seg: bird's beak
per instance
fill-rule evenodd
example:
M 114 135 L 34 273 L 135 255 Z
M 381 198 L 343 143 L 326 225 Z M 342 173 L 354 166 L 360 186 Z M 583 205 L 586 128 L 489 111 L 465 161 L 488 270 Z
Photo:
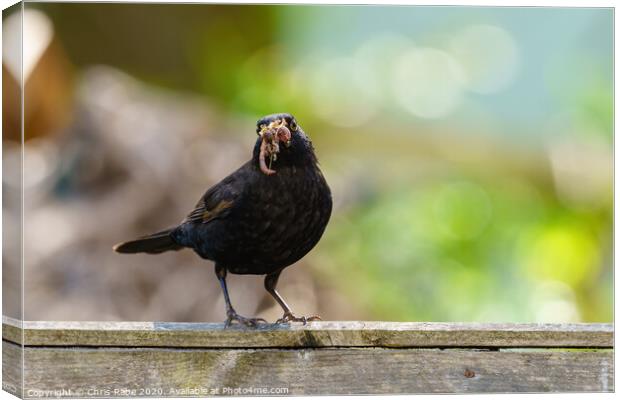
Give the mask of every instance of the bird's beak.
M 286 121 L 277 120 L 271 123 L 267 126 L 263 126 L 259 132 L 259 136 L 268 141 L 269 142 L 274 142 L 272 141 L 283 143 L 286 147 L 290 147 L 292 138 L 291 132 L 287 125 Z

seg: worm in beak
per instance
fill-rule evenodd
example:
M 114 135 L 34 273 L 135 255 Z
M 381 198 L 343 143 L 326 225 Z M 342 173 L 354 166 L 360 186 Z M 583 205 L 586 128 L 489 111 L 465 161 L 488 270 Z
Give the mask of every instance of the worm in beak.
M 262 137 L 259 156 L 259 166 L 262 172 L 266 175 L 272 175 L 277 172 L 271 168 L 272 163 L 277 159 L 277 154 L 279 151 L 279 142 L 283 142 L 289 148 L 291 141 L 291 132 L 286 126 L 286 120 L 277 120 L 264 127 L 259 134 Z M 267 165 L 266 157 L 269 157 L 269 164 Z
M 289 147 L 291 142 L 291 132 L 284 124 L 277 129 L 276 134 L 278 141 L 285 143 L 285 147 Z
M 268 144 L 266 139 L 264 137 L 261 142 L 259 157 L 259 166 L 262 172 L 266 175 L 272 175 L 276 173 L 276 171 L 272 169 L 267 166 L 265 158 L 267 157 L 268 149 L 269 144 Z M 271 155 L 270 160 L 270 166 L 272 161 L 272 160 Z

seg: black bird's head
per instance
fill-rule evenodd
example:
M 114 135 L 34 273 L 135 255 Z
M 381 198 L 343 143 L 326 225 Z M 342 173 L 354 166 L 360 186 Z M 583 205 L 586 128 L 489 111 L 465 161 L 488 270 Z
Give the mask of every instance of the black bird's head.
M 317 161 L 311 141 L 298 124 L 296 120 L 291 114 L 283 113 L 266 115 L 258 120 L 256 130 L 259 137 L 254 148 L 254 161 L 258 162 L 261 171 L 267 175 L 271 175 L 277 172 L 273 169 L 275 166 L 294 165 L 302 165 L 308 163 L 316 164 Z
M 256 127 L 256 131 L 259 136 L 268 129 L 276 125 L 280 126 L 284 126 L 288 128 L 291 132 L 297 131 L 299 127 L 295 118 L 291 114 L 285 113 L 278 113 L 265 116 L 261 118 L 257 121 Z

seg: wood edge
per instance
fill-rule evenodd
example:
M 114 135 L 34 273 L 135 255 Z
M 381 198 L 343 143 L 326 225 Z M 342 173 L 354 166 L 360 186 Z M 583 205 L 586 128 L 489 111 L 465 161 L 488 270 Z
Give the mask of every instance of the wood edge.
M 3 316 L 3 339 L 16 343 L 22 344 L 22 331 L 26 346 L 74 346 L 202 348 L 305 348 L 352 347 L 425 348 L 440 347 L 508 348 L 523 347 L 543 348 L 547 347 L 598 348 L 613 348 L 613 324 L 491 324 L 469 323 L 407 323 L 385 322 L 314 322 L 305 326 L 292 326 L 284 328 L 249 330 L 236 328 L 224 330 L 223 324 L 215 323 L 116 322 L 42 321 L 24 321 L 22 330 L 22 321 Z M 64 330 L 64 335 L 57 333 Z M 460 339 L 455 340 L 452 335 Z
M 440 322 L 403 322 L 381 321 L 314 321 L 306 324 L 280 325 L 273 324 L 255 329 L 248 329 L 236 327 L 225 329 L 223 323 L 201 322 L 197 323 L 193 322 L 91 321 L 25 321 L 3 316 L 3 325 L 9 325 L 16 328 L 29 330 L 52 329 L 106 330 L 121 331 L 125 330 L 166 331 L 208 331 L 245 332 L 280 332 L 303 331 L 334 331 L 338 330 L 349 331 L 427 331 L 432 332 L 436 331 L 447 332 L 457 331 L 474 332 L 513 332 L 517 333 L 542 332 L 581 332 L 614 333 L 614 323 L 516 323 Z
M 6 317 L 3 316 L 2 335 L 3 340 L 7 340 L 21 345 L 23 341 L 23 333 L 24 331 L 21 325 L 21 321 Z

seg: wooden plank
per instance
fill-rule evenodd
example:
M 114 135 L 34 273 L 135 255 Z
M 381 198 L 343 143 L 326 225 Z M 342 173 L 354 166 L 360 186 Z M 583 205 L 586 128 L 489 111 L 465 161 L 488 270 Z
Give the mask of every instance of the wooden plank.
M 471 349 L 446 349 L 325 348 L 311 349 L 174 349 L 152 348 L 26 348 L 25 352 L 25 391 L 26 396 L 41 394 L 40 390 L 54 391 L 61 396 L 95 397 L 156 395 L 161 396 L 203 395 L 212 394 L 229 394 L 225 390 L 266 390 L 261 394 L 287 394 L 291 395 L 338 394 L 533 392 L 613 392 L 613 353 L 608 350 L 574 351 L 558 350 L 543 350 L 483 351 Z M 5 343 L 4 357 L 17 358 L 10 352 L 19 352 L 19 347 L 11 343 Z
M 23 347 L 3 341 L 2 344 L 2 389 L 18 397 L 22 397 L 21 387 L 22 385 L 22 359 Z
M 460 347 L 576 347 L 609 348 L 613 346 L 613 324 L 493 324 L 471 323 L 423 323 L 371 322 L 328 322 L 318 321 L 307 324 L 275 325 L 266 325 L 256 329 L 236 327 L 225 329 L 221 323 L 113 322 L 78 322 L 24 321 L 23 341 L 28 346 L 100 346 L 229 348 L 281 348 L 378 347 L 398 348 L 413 347 L 437 347 L 441 348 Z M 3 339 L 22 344 L 22 332 L 17 321 L 5 317 L 3 321 Z

